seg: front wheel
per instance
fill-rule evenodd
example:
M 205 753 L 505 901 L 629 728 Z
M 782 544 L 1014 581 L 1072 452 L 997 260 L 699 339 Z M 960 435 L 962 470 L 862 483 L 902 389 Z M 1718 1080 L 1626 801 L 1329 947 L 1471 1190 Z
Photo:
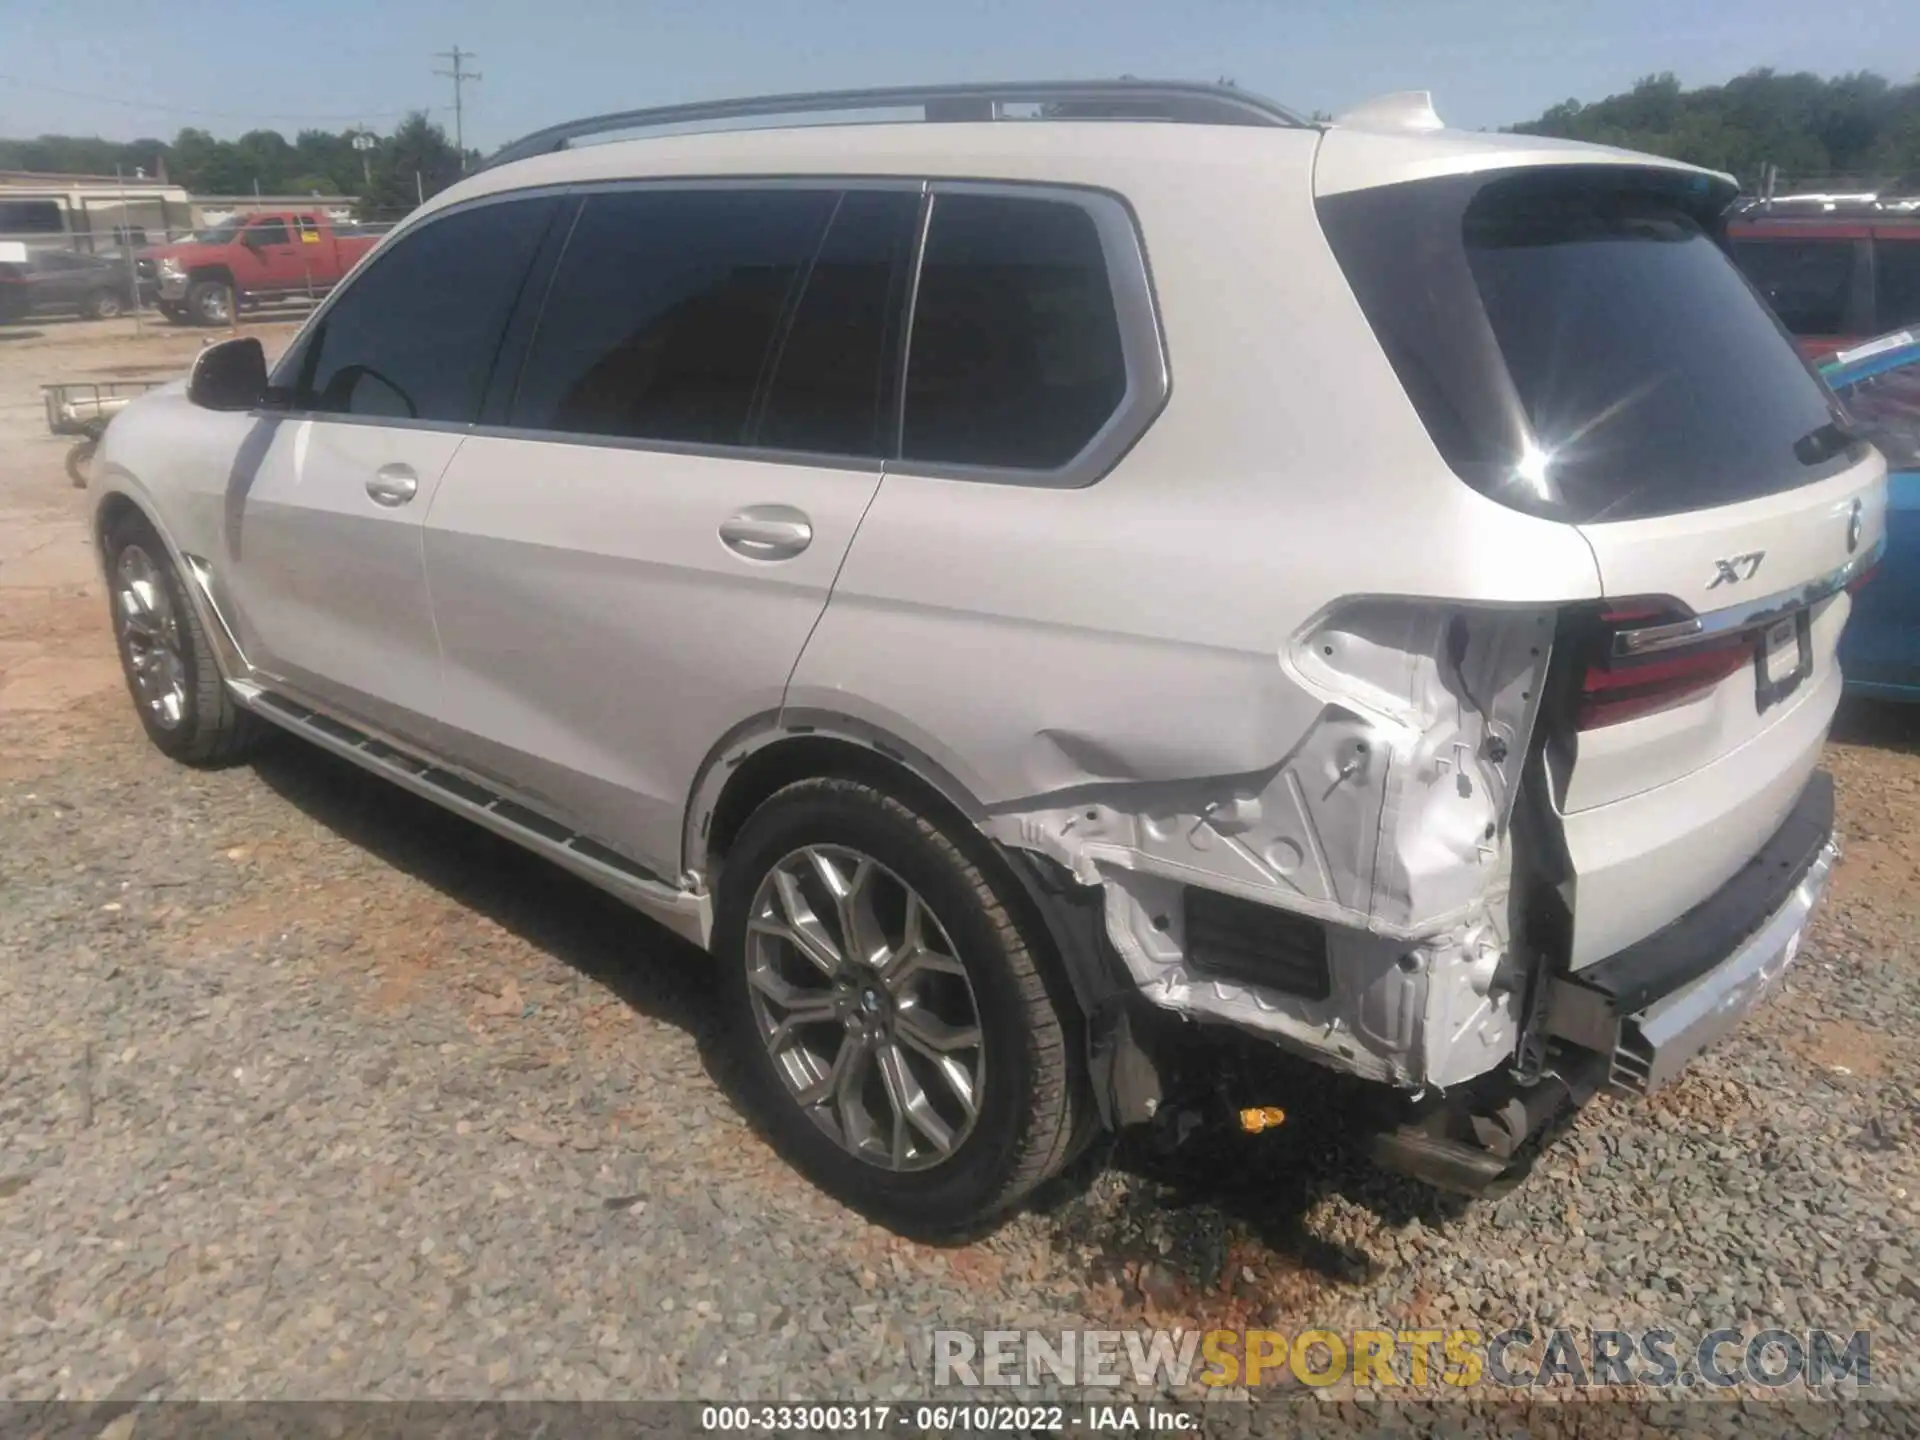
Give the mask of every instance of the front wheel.
M 187 309 L 194 320 L 201 325 L 226 325 L 231 323 L 235 312 L 234 288 L 224 281 L 214 280 L 195 281 L 189 288 L 187 298 Z
M 259 720 L 236 706 L 225 685 L 208 636 L 157 533 L 142 519 L 122 521 L 109 535 L 107 546 L 110 609 L 124 674 L 142 726 L 155 746 L 172 758 L 194 765 L 221 765 L 240 759 L 258 736 Z
M 1005 1211 L 1064 1164 L 1071 1152 L 1082 1084 L 1055 993 L 1005 893 L 953 834 L 892 795 L 860 781 L 815 778 L 780 790 L 750 819 L 727 859 L 719 890 L 714 943 L 748 1101 L 776 1148 L 821 1188 L 885 1225 L 910 1235 L 942 1235 L 973 1228 Z
M 85 308 L 86 316 L 95 319 L 111 319 L 121 315 L 124 309 L 120 294 L 110 289 L 104 289 L 94 293 L 89 299 Z

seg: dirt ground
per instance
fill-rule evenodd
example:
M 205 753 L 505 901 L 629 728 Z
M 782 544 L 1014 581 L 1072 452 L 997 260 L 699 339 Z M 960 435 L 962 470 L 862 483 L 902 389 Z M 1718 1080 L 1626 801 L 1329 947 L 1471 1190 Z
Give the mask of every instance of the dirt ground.
M 1649 1105 L 1595 1104 L 1513 1195 L 1462 1209 L 1370 1171 L 1309 1122 L 1171 1162 L 1124 1145 L 1103 1175 L 1078 1177 L 981 1242 L 951 1247 L 911 1246 L 838 1210 L 780 1165 L 732 1108 L 702 958 L 568 876 L 291 740 L 238 769 L 208 774 L 171 767 L 144 742 L 121 685 L 77 490 L 38 408 L 41 382 L 182 373 L 208 335 L 125 320 L 0 329 L 0 1296 L 0 1397 L 924 1396 L 932 1327 L 1462 1324 L 1868 1327 L 1882 1385 L 1915 1386 L 1920 1281 L 1920 709 L 1848 705 L 1830 747 L 1847 857 L 1800 967 L 1741 1033 Z M 293 331 L 261 326 L 270 353 Z M 1310 1116 L 1312 1095 L 1274 1097 Z

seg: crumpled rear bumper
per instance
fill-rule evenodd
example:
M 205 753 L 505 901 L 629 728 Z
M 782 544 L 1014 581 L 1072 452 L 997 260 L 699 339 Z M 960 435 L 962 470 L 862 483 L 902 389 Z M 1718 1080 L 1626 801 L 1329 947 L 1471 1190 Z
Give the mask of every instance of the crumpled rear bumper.
M 1673 1081 L 1697 1054 L 1732 1031 L 1797 958 L 1805 928 L 1826 892 L 1840 850 L 1833 838 L 1833 788 L 1830 776 L 1816 772 L 1777 832 L 1743 870 L 1706 901 L 1659 932 L 1605 960 L 1555 981 L 1547 1014 L 1547 1031 L 1562 1041 L 1609 1056 L 1608 1086 L 1628 1093 L 1644 1093 Z

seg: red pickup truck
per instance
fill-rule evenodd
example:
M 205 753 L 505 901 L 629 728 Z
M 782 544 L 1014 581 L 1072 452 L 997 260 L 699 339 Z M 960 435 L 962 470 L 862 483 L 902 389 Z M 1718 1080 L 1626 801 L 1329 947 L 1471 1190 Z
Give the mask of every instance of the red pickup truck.
M 159 310 L 174 323 L 229 324 L 239 307 L 280 299 L 317 297 L 329 290 L 376 244 L 380 236 L 334 225 L 323 215 L 298 210 L 238 216 L 215 228 L 142 254 L 141 271 L 151 269 Z

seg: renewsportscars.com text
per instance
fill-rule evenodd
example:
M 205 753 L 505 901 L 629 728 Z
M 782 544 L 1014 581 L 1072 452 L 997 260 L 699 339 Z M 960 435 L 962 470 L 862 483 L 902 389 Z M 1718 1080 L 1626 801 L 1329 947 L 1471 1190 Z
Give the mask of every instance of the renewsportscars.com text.
M 1862 1390 L 1872 1385 L 1869 1332 L 1716 1329 L 1687 1339 L 1674 1330 L 1511 1329 L 1492 1332 L 1468 1329 L 1246 1331 L 940 1330 L 932 1333 L 933 1378 L 936 1386 L 986 1387 L 1247 1386 L 1294 1383 L 1326 1387 L 1348 1379 L 1356 1388 L 1409 1389 L 1497 1387 L 1513 1389 L 1554 1386 L 1822 1388 L 1847 1379 Z

